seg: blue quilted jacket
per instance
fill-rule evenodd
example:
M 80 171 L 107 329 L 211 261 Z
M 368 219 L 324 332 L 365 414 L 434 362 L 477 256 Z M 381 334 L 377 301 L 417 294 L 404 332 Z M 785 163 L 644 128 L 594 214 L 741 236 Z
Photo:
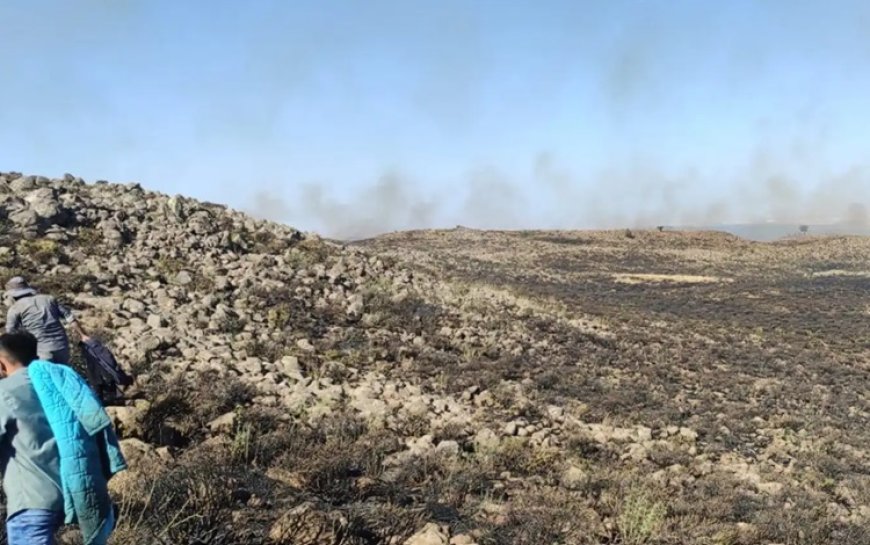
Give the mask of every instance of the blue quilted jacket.
M 69 367 L 44 361 L 35 361 L 28 366 L 28 373 L 56 440 L 60 457 L 61 482 L 63 491 L 66 524 L 79 524 L 86 545 L 102 545 L 111 532 L 113 506 L 108 491 L 108 481 L 114 474 L 127 468 L 109 417 L 99 401 L 83 378 Z

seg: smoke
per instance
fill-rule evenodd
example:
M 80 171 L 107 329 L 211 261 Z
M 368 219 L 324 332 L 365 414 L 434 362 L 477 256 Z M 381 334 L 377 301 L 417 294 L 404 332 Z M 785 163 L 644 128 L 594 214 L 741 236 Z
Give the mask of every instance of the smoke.
M 849 205 L 845 223 L 850 226 L 859 227 L 865 227 L 870 226 L 870 215 L 868 215 L 868 209 L 867 205 L 860 203 L 853 203 Z
M 267 191 L 263 190 L 256 192 L 250 211 L 253 215 L 267 219 L 290 222 L 292 218 L 304 219 L 302 223 L 313 226 L 329 236 L 341 239 L 356 239 L 383 233 L 388 231 L 430 227 L 434 225 L 434 214 L 437 210 L 437 204 L 414 189 L 414 183 L 395 172 L 385 174 L 369 186 L 365 186 L 348 198 L 342 200 L 325 184 L 310 183 L 302 186 L 295 197 L 289 199 L 276 190 Z
M 323 184 L 306 184 L 290 199 L 277 190 L 257 193 L 250 207 L 251 213 L 264 218 L 313 227 L 329 236 L 344 239 L 359 239 L 391 231 L 460 225 L 484 229 L 554 229 L 649 227 L 661 225 L 702 227 L 731 223 L 838 224 L 851 229 L 870 228 L 870 169 L 861 165 L 814 181 L 793 174 L 773 151 L 758 152 L 730 178 L 721 180 L 723 188 L 717 194 L 710 190 L 717 185 L 700 169 L 690 168 L 671 175 L 648 161 L 638 160 L 632 163 L 604 168 L 592 174 L 577 173 L 558 161 L 556 154 L 544 151 L 529 161 L 528 171 L 512 177 L 492 166 L 476 168 L 456 183 L 446 184 L 439 190 L 425 191 L 418 179 L 392 171 L 352 192 Z

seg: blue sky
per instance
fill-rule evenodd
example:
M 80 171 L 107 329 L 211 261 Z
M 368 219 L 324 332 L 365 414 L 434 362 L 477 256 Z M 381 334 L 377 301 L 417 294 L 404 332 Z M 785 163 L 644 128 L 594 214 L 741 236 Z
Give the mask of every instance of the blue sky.
M 319 1 L 5 0 L 0 5 L 3 39 L 0 46 L 0 169 L 52 175 L 70 172 L 92 180 L 139 181 L 149 188 L 228 204 L 305 228 L 350 236 L 390 229 L 456 224 L 486 227 L 598 227 L 717 221 L 836 221 L 870 205 L 870 144 L 866 128 L 870 110 L 870 7 L 861 1 L 539 1 Z

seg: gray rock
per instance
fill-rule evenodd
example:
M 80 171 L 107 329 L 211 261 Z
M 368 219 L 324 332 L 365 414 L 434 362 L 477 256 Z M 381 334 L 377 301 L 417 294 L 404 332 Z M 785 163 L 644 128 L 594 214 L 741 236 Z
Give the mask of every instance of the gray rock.
M 449 532 L 444 528 L 434 523 L 428 523 L 426 526 L 405 541 L 403 545 L 449 545 Z
M 690 428 L 684 427 L 679 428 L 679 436 L 684 440 L 688 442 L 692 442 L 692 443 L 696 441 L 698 437 L 698 433 Z
M 301 377 L 302 371 L 298 358 L 295 356 L 284 356 L 279 363 L 279 368 L 285 375 L 293 377 Z
M 148 326 L 154 329 L 158 329 L 163 327 L 165 324 L 165 322 L 161 315 L 156 314 L 152 314 L 148 316 L 147 321 Z
M 237 417 L 236 412 L 228 412 L 221 416 L 216 418 L 207 424 L 212 433 L 229 433 L 234 429 Z
M 307 339 L 300 339 L 296 342 L 296 346 L 302 350 L 309 352 L 315 351 L 314 345 Z
M 69 214 L 61 205 L 57 198 L 55 190 L 49 187 L 41 187 L 27 194 L 25 198 L 31 209 L 37 216 L 40 220 L 44 220 L 48 224 L 67 225 L 69 218 Z
M 35 230 L 39 222 L 39 217 L 36 212 L 29 208 L 21 208 L 10 213 L 8 217 L 10 222 L 12 222 L 17 227 L 28 230 Z
M 570 490 L 578 490 L 583 488 L 589 481 L 589 474 L 581 468 L 572 465 L 563 472 L 560 479 L 562 486 Z
M 262 361 L 259 358 L 249 357 L 244 360 L 236 364 L 238 369 L 245 373 L 249 375 L 260 375 L 263 373 L 264 369 Z
M 178 285 L 183 286 L 187 286 L 193 282 L 193 276 L 188 270 L 183 270 L 176 274 L 174 278 L 174 282 Z
M 473 441 L 476 449 L 479 451 L 493 451 L 497 449 L 500 443 L 500 440 L 497 434 L 489 428 L 481 428 L 476 434 Z
M 449 440 L 444 440 L 439 443 L 435 448 L 435 452 L 441 455 L 452 456 L 454 457 L 459 455 L 461 451 L 460 445 L 457 441 Z
M 123 309 L 129 311 L 130 313 L 138 315 L 143 313 L 145 311 L 146 307 L 145 303 L 137 299 L 130 298 L 125 300 L 122 306 Z
M 145 432 L 143 426 L 145 415 L 151 403 L 145 401 L 138 401 L 135 406 L 107 407 L 106 411 L 112 420 L 115 427 L 119 434 L 125 438 L 144 438 Z
M 151 445 L 139 439 L 131 438 L 120 440 L 119 445 L 127 464 L 131 467 L 141 466 L 146 459 L 153 459 L 157 457 L 156 449 Z
M 360 294 L 354 294 L 349 300 L 349 304 L 346 312 L 349 316 L 353 316 L 357 317 L 362 316 L 365 310 L 364 297 Z
M 10 187 L 14 192 L 19 193 L 27 191 L 31 191 L 37 187 L 36 180 L 35 176 L 22 176 L 14 179 L 9 183 Z

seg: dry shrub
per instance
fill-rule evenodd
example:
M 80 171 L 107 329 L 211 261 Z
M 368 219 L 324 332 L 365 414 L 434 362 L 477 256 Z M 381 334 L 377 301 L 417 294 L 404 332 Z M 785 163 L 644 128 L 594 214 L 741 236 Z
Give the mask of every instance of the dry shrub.
M 527 441 L 520 438 L 509 438 L 501 442 L 498 448 L 486 454 L 485 464 L 497 473 L 508 472 L 516 476 L 537 476 L 547 478 L 553 477 L 563 460 L 564 455 L 559 449 L 533 446 Z
M 201 422 L 206 422 L 242 406 L 248 405 L 252 401 L 256 390 L 251 386 L 242 382 L 232 375 L 219 377 L 207 372 L 197 374 L 196 378 L 190 386 L 189 394 L 195 411 L 195 417 Z
M 797 496 L 797 500 L 790 506 L 774 506 L 756 513 L 756 524 L 759 541 L 781 543 L 785 545 L 817 545 L 821 544 L 856 545 L 865 544 L 870 531 L 870 524 L 849 523 L 838 520 L 827 513 L 826 505 L 819 503 L 815 503 L 810 499 Z M 795 493 L 801 494 L 800 490 Z
M 669 514 L 676 516 L 695 517 L 714 520 L 724 523 L 745 523 L 752 522 L 753 514 L 763 508 L 764 498 L 746 488 L 746 483 L 738 480 L 734 476 L 723 473 L 713 473 L 682 488 L 678 494 L 672 494 L 668 503 Z
M 230 463 L 231 457 L 223 450 L 200 449 L 187 453 L 178 463 L 166 468 L 140 473 L 121 487 L 118 500 L 121 514 L 117 531 L 112 541 L 118 545 L 163 544 L 190 544 L 239 545 L 258 543 L 247 531 L 232 522 L 232 511 L 244 507 L 246 501 L 254 495 L 267 498 L 271 493 L 268 483 L 260 476 L 247 467 Z
M 337 509 L 326 504 L 307 501 L 295 506 L 283 513 L 271 527 L 269 544 L 278 545 L 368 545 L 401 543 L 423 525 L 426 519 L 421 511 L 391 504 L 361 503 L 354 504 L 346 509 Z
M 349 510 L 350 529 L 349 534 L 350 540 L 363 544 L 377 544 L 402 543 L 426 523 L 426 515 L 422 510 L 389 502 L 383 503 L 364 502 L 352 505 Z
M 253 389 L 232 376 L 219 376 L 214 373 L 199 373 L 194 380 L 181 380 L 177 378 L 163 379 L 161 375 L 156 375 L 148 385 L 147 397 L 151 400 L 151 405 L 144 418 L 145 437 L 148 442 L 161 445 L 183 446 L 195 439 L 204 438 L 206 424 L 217 417 L 247 405 L 252 401 L 254 393 Z
M 348 520 L 341 512 L 330 510 L 327 506 L 310 502 L 305 502 L 285 512 L 272 526 L 270 532 L 271 542 L 277 545 L 318 545 L 322 544 L 341 545 L 347 542 L 349 527 Z
M 687 466 L 692 462 L 693 458 L 691 454 L 677 445 L 671 444 L 664 444 L 656 443 L 649 451 L 649 458 L 653 463 L 662 468 L 677 465 Z
M 335 505 L 350 503 L 364 498 L 366 492 L 361 483 L 372 482 L 381 475 L 383 461 L 387 454 L 396 450 L 399 445 L 395 438 L 382 432 L 369 432 L 364 422 L 355 416 L 345 413 L 339 413 L 324 419 L 312 428 L 296 426 L 289 433 L 286 451 L 274 462 L 277 467 L 300 475 L 304 485 L 305 492 L 326 502 Z
M 427 413 L 421 412 L 421 413 L 405 411 L 398 414 L 394 420 L 394 424 L 390 426 L 390 429 L 402 437 L 419 437 L 431 432 L 432 426 Z
M 590 545 L 599 543 L 603 532 L 601 522 L 595 512 L 583 503 L 562 490 L 549 488 L 535 490 L 523 491 L 511 499 L 503 516 L 496 520 L 485 525 L 480 540 L 481 545 L 530 545 L 553 544 Z
M 320 263 L 324 262 L 329 258 L 337 254 L 339 249 L 334 245 L 329 244 L 317 238 L 306 238 L 300 241 L 294 246 L 294 250 L 298 250 L 299 254 L 305 264 Z
M 430 518 L 443 522 L 453 523 L 473 516 L 477 508 L 477 498 L 494 495 L 493 486 L 496 476 L 489 467 L 482 466 L 474 461 L 443 453 L 431 452 L 427 454 L 408 457 L 398 463 L 393 463 L 385 472 L 380 481 L 372 491 L 371 497 L 377 497 L 383 500 L 401 505 L 413 505 L 424 506 L 429 513 Z

